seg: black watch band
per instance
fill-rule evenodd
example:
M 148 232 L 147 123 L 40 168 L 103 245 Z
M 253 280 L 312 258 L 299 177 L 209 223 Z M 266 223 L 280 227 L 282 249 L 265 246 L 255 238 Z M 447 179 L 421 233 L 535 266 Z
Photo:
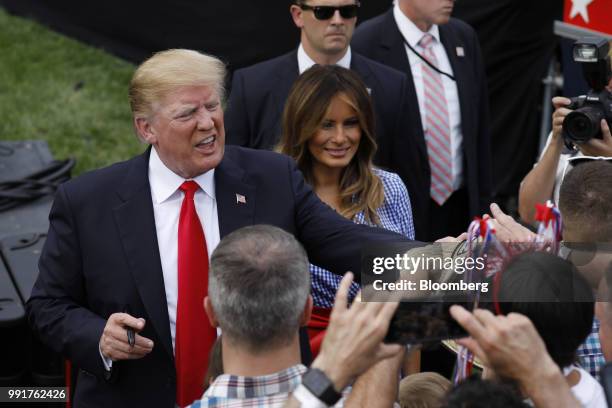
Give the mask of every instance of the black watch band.
M 334 385 L 324 372 L 316 368 L 311 368 L 302 376 L 302 384 L 315 396 L 320 400 L 329 406 L 334 405 L 342 396 L 334 387 Z

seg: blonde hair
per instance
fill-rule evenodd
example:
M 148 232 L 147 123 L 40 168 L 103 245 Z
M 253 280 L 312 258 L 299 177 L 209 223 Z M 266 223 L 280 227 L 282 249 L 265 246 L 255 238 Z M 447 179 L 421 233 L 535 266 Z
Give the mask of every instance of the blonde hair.
M 399 391 L 399 401 L 401 408 L 437 408 L 441 406 L 444 398 L 451 388 L 451 382 L 446 378 L 435 372 L 423 372 L 410 375 L 406 377 L 400 382 Z
M 129 100 L 134 117 L 147 117 L 152 114 L 156 104 L 160 102 L 166 95 L 181 87 L 207 85 L 215 88 L 220 98 L 224 99 L 224 84 L 226 73 L 226 68 L 224 63 L 216 57 L 187 49 L 172 49 L 156 53 L 137 68 L 132 78 L 129 88 Z
M 360 125 L 361 137 L 357 152 L 349 164 L 344 168 L 340 181 L 341 215 L 351 220 L 363 210 L 366 223 L 380 225 L 377 209 L 384 203 L 384 192 L 382 182 L 373 172 L 373 158 L 376 151 L 374 116 L 371 100 L 366 87 L 357 74 L 350 70 L 337 66 L 324 66 L 316 65 L 303 73 L 294 83 L 285 105 L 282 122 L 282 136 L 277 150 L 294 158 L 306 181 L 314 186 L 313 165 L 313 158 L 308 148 L 308 142 L 319 129 L 333 98 L 338 96 L 355 110 Z

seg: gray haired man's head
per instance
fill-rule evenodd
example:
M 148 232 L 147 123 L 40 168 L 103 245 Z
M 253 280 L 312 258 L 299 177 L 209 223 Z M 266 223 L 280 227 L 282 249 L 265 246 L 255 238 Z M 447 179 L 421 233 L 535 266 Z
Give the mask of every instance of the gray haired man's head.
M 242 228 L 230 234 L 223 239 L 212 254 L 209 278 L 209 297 L 217 320 L 225 336 L 233 342 L 245 346 L 254 351 L 272 348 L 276 346 L 289 344 L 296 336 L 309 294 L 310 284 L 309 263 L 304 249 L 294 236 L 277 227 L 266 225 L 256 225 Z

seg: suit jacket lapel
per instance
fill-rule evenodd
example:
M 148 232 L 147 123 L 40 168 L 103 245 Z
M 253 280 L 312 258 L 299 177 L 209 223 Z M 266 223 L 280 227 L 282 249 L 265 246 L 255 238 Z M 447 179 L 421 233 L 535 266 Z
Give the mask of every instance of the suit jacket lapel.
M 384 28 L 381 33 L 381 45 L 384 55 L 383 59 L 384 64 L 392 67 L 408 75 L 409 79 L 412 80 L 412 77 L 409 62 L 405 50 L 404 39 L 398 27 L 393 14 L 393 7 L 386 14 L 384 20 Z
M 416 90 L 405 45 L 405 40 L 399 29 L 393 14 L 393 7 L 386 14 L 384 20 L 384 28 L 381 33 L 381 48 L 384 54 L 384 63 L 404 73 L 407 78 L 406 84 L 407 104 L 407 108 L 409 117 L 410 131 L 413 132 L 413 139 L 403 138 L 399 146 L 407 145 L 407 148 L 416 148 L 419 152 L 426 167 L 427 174 L 429 174 L 428 159 L 427 149 L 425 140 Z
M 245 226 L 254 224 L 254 217 L 256 197 L 256 187 L 245 181 L 245 171 L 234 161 L 228 156 L 227 151 L 232 148 L 228 146 L 226 149 L 226 154 L 223 160 L 215 171 L 215 191 L 219 221 L 220 237 L 222 238 L 235 230 Z
M 404 73 L 407 77 L 407 83 L 406 85 L 410 116 L 410 121 L 414 126 L 414 130 L 422 141 L 421 149 L 425 148 L 424 139 L 416 89 L 407 53 L 406 52 L 405 40 L 398 27 L 393 14 L 393 7 L 386 13 L 385 20 L 385 27 L 392 27 L 382 31 L 381 47 L 387 55 L 385 64 L 394 68 Z M 427 157 L 426 149 L 422 152 Z
M 167 308 L 166 297 L 156 232 L 151 194 L 148 179 L 148 165 L 149 151 L 133 160 L 133 164 L 126 175 L 124 183 L 116 191 L 123 203 L 113 209 L 121 240 L 131 272 L 144 305 L 150 319 L 147 323 L 152 324 L 169 356 L 173 358 L 169 320 Z
M 371 70 L 362 56 L 356 52 L 352 52 L 351 58 L 350 69 L 358 73 L 364 83 L 369 84 L 372 76 Z
M 283 110 L 291 88 L 293 84 L 299 75 L 299 70 L 297 58 L 297 51 L 294 50 L 284 56 L 273 80 L 275 81 L 274 88 L 272 96 L 273 100 L 273 104 L 271 108 L 275 110 L 274 114 L 275 122 L 273 126 L 275 136 L 281 134 L 281 123 Z

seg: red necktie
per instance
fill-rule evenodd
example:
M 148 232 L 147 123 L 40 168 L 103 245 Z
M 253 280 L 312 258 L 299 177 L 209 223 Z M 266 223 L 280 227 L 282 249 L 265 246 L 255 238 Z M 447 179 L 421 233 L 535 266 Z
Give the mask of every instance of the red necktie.
M 203 302 L 208 290 L 208 272 L 209 266 L 205 236 L 195 208 L 194 194 L 200 187 L 193 181 L 186 181 L 179 187 L 184 193 L 180 214 L 178 232 L 178 301 L 176 323 L 175 346 L 175 358 L 177 378 L 177 392 L 176 401 L 180 408 L 190 404 L 195 400 L 200 399 L 203 393 L 204 377 L 207 369 L 209 352 L 216 338 L 216 329 L 211 326 L 204 310 Z
M 431 172 L 430 196 L 440 206 L 444 204 L 453 191 L 451 135 L 448 106 L 444 92 L 442 76 L 427 65 L 423 63 L 422 68 L 424 88 L 426 119 L 426 129 L 425 136 Z M 418 43 L 425 50 L 423 55 L 434 67 L 439 65 L 433 49 L 435 38 L 427 32 Z

